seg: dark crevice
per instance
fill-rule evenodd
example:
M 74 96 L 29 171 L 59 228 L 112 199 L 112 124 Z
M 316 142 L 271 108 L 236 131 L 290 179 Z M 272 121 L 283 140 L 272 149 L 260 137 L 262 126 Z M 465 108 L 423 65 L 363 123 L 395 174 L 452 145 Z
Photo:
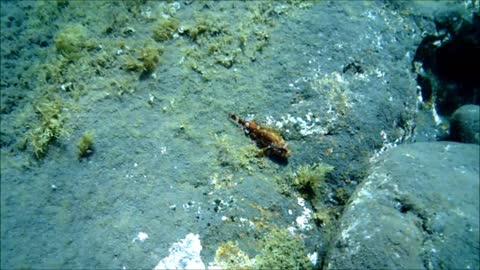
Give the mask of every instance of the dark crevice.
M 480 80 L 478 74 L 480 67 L 480 14 L 474 13 L 471 21 L 466 21 L 459 16 L 454 14 L 437 18 L 436 22 L 437 32 L 441 34 L 426 36 L 418 47 L 414 58 L 414 62 L 421 62 L 424 71 L 418 74 L 417 82 L 422 89 L 422 96 L 425 102 L 434 101 L 439 114 L 447 116 L 451 114 L 459 107 L 466 104 L 480 104 Z
M 419 221 L 418 227 L 425 233 L 428 234 L 432 234 L 432 230 L 429 223 L 429 217 L 425 210 L 424 210 L 410 199 L 406 197 L 401 197 L 403 198 L 399 198 L 395 199 L 396 204 L 396 208 L 399 212 L 403 214 L 407 214 L 409 213 L 417 217 Z
M 404 196 L 395 199 L 396 204 L 395 208 L 404 215 L 410 215 L 410 219 L 414 218 L 416 227 L 420 230 L 422 237 L 422 245 L 424 249 L 422 253 L 421 258 L 426 269 L 430 268 L 431 255 L 428 248 L 432 238 L 434 232 L 431 225 L 432 213 L 429 213 L 420 206 L 414 202 L 408 197 Z

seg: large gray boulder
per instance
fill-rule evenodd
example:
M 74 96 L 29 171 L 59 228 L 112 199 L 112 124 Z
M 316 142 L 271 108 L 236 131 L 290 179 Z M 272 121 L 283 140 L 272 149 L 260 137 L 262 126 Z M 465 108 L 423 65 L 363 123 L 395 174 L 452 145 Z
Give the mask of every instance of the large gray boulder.
M 469 143 L 473 143 L 480 144 L 480 106 L 478 105 L 469 104 L 461 107 L 454 112 L 451 118 L 450 123 L 450 135 L 453 140 L 461 142 Z
M 371 173 L 354 194 L 343 215 L 339 231 L 329 252 L 326 265 L 329 269 L 479 269 L 479 153 L 480 149 L 478 145 L 447 142 L 433 142 L 404 145 L 387 151 L 373 166 Z

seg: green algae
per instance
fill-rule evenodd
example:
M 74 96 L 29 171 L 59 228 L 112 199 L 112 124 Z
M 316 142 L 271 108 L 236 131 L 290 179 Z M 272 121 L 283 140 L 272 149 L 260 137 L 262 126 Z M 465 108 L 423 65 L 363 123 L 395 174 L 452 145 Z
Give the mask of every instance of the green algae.
M 162 19 L 157 22 L 152 31 L 153 32 L 152 36 L 155 41 L 159 42 L 163 42 L 173 38 L 173 34 L 176 33 L 179 27 L 179 21 L 173 18 L 169 18 L 167 19 Z
M 41 75 L 38 84 L 32 89 L 40 96 L 55 94 L 59 98 L 40 101 L 34 110 L 37 121 L 28 126 L 28 139 L 24 146 L 30 147 L 37 157 L 46 157 L 46 163 L 41 163 L 47 171 L 50 160 L 53 164 L 73 165 L 68 175 L 76 176 L 76 168 L 90 163 L 69 163 L 64 161 L 70 152 L 80 159 L 92 154 L 94 144 L 99 144 L 91 133 L 86 132 L 73 140 L 58 140 L 55 147 L 59 154 L 52 157 L 46 154 L 54 141 L 66 134 L 66 125 L 74 127 L 75 134 L 91 128 L 99 122 L 106 125 L 98 130 L 99 134 L 109 134 L 107 138 L 97 137 L 113 143 L 111 151 L 102 147 L 106 156 L 115 160 L 119 172 L 124 171 L 125 157 L 113 157 L 112 152 L 126 154 L 120 150 L 126 143 L 140 143 L 144 141 L 156 148 L 128 150 L 140 167 L 145 166 L 145 158 L 139 158 L 139 153 L 148 153 L 149 157 L 167 155 L 157 163 L 173 165 L 180 160 L 190 163 L 195 170 L 202 171 L 197 165 L 199 155 L 178 151 L 178 139 L 189 142 L 199 137 L 206 139 L 215 121 L 201 120 L 203 112 L 191 109 L 192 95 L 201 92 L 218 91 L 220 85 L 207 85 L 196 76 L 196 70 L 188 66 L 193 62 L 204 78 L 231 77 L 227 72 L 256 60 L 256 54 L 262 53 L 270 44 L 269 35 L 276 17 L 275 13 L 261 8 L 257 15 L 270 18 L 251 20 L 249 11 L 236 23 L 218 25 L 228 17 L 228 12 L 218 14 L 213 17 L 199 15 L 188 29 L 189 18 L 184 14 L 177 18 L 179 25 L 166 25 L 168 30 L 155 39 L 151 32 L 157 21 L 145 18 L 145 5 L 138 0 L 135 10 L 136 17 L 126 12 L 112 15 L 112 22 L 106 22 L 110 16 L 98 16 L 98 23 L 89 16 L 79 16 L 77 21 L 72 25 L 61 17 L 56 21 L 60 30 L 56 32 L 52 30 L 53 43 L 43 49 L 51 52 L 37 68 Z M 277 176 L 282 173 L 265 167 L 266 159 L 256 157 L 257 149 L 253 144 L 235 144 L 233 139 L 223 146 L 201 144 L 205 152 L 220 150 L 219 162 L 225 162 L 227 169 L 239 174 L 244 170 L 256 177 L 260 168 L 268 173 Z M 81 212 L 94 222 L 98 221 L 90 209 L 104 210 L 114 208 L 108 196 L 108 181 L 99 185 L 99 190 L 104 190 L 101 197 L 94 194 Z M 65 13 L 65 18 L 77 17 L 80 13 L 81 2 L 63 0 L 55 14 Z M 159 170 L 155 167 L 142 170 L 141 180 L 147 175 L 150 182 L 161 183 L 170 175 L 163 167 Z M 178 122 L 179 114 L 196 114 L 194 127 L 182 125 L 173 131 L 165 128 L 165 123 Z M 158 106 L 151 106 L 147 112 L 139 104 L 147 100 L 150 92 L 157 97 L 155 102 Z M 145 124 L 131 132 L 130 118 L 143 117 Z M 151 76 L 141 82 L 135 72 L 147 72 L 152 74 L 154 70 L 159 79 Z M 212 98 L 211 109 L 232 101 Z M 114 177 L 116 191 L 121 187 L 123 175 Z M 185 175 L 176 173 L 175 180 L 189 183 Z M 91 172 L 86 172 L 82 183 L 88 183 L 93 176 Z M 72 264 L 64 263 L 59 268 L 66 268 L 84 259 L 80 257 L 74 260 Z M 84 5 L 89 14 L 96 8 L 91 2 Z M 173 112 L 168 114 L 160 109 L 170 105 Z M 125 128 L 116 128 L 120 121 L 127 123 Z M 98 164 L 111 165 L 111 161 L 99 160 Z M 166 72 L 166 70 L 180 69 L 185 73 Z M 135 199 L 143 203 L 144 199 L 132 194 Z M 118 112 L 122 112 L 122 121 L 116 118 Z M 247 5 L 265 5 L 253 1 Z M 171 185 L 181 190 L 182 186 L 175 183 Z M 160 46 L 167 47 L 163 55 Z M 198 14 L 208 13 L 199 8 Z M 82 224 L 82 217 L 74 221 Z M 175 111 L 171 100 L 176 100 Z M 184 53 L 192 48 L 193 54 Z M 196 156 L 195 161 L 191 162 L 191 156 Z M 100 265 L 96 262 L 86 266 Z M 153 139 L 151 134 L 160 134 Z M 212 2 L 211 6 L 216 9 L 216 4 Z M 136 30 L 120 31 L 127 28 Z M 179 32 L 184 25 L 184 33 Z M 133 64 L 125 65 L 126 60 Z M 175 140 L 170 138 L 174 132 Z M 192 146 L 188 151 L 195 151 Z M 231 90 L 221 90 L 226 93 Z
M 157 46 L 152 45 L 148 45 L 136 50 L 136 57 L 127 56 L 124 63 L 123 68 L 127 70 L 139 72 L 152 73 L 155 69 L 160 60 L 160 56 L 163 52 L 162 48 Z
M 93 132 L 90 131 L 86 131 L 82 136 L 78 142 L 77 145 L 77 155 L 78 159 L 84 158 L 89 156 L 94 152 L 93 147 L 94 137 Z
M 219 266 L 223 269 L 227 270 L 240 269 L 254 269 L 254 261 L 244 252 L 240 249 L 237 243 L 230 241 L 226 241 L 228 242 L 221 243 L 216 250 L 214 263 Z
M 28 135 L 28 141 L 30 142 L 30 146 L 34 154 L 38 158 L 43 157 L 47 152 L 49 144 L 59 137 L 67 134 L 66 130 L 63 128 L 66 118 L 62 112 L 64 105 L 60 99 L 57 98 L 52 100 L 45 100 L 36 105 L 35 109 L 39 119 L 38 125 L 32 127 Z
M 77 59 L 82 56 L 82 50 L 87 48 L 91 48 L 95 47 L 94 42 L 88 39 L 87 30 L 85 27 L 79 24 L 66 26 L 58 32 L 55 38 L 55 46 L 58 52 L 59 52 L 64 56 L 70 59 Z
M 299 167 L 293 180 L 293 185 L 303 196 L 307 198 L 311 198 L 315 196 L 318 192 L 318 190 L 321 186 L 325 182 L 327 174 L 333 171 L 334 167 L 327 164 L 321 163 L 318 163 L 310 165 L 303 165 Z
M 274 229 L 263 239 L 263 245 L 262 252 L 255 257 L 255 265 L 254 269 L 312 269 L 312 265 L 309 259 L 304 245 L 300 237 L 290 235 L 288 231 L 284 229 Z
M 300 236 L 291 234 L 285 229 L 273 228 L 260 240 L 256 243 L 261 247 L 259 252 L 254 258 L 250 258 L 246 253 L 239 248 L 238 243 L 230 241 L 223 242 L 217 247 L 214 264 L 226 269 L 283 269 L 287 270 L 294 269 L 313 269 L 312 265 L 308 257 L 305 246 Z

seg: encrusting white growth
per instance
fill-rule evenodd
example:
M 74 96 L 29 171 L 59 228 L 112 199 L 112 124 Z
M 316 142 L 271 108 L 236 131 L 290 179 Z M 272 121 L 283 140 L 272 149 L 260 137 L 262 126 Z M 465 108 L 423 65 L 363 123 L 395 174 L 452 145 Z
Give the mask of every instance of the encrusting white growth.
M 136 237 L 131 241 L 134 242 L 138 240 L 141 242 L 145 241 L 149 237 L 147 233 L 143 232 L 139 232 Z
M 202 261 L 200 255 L 202 248 L 200 240 L 198 234 L 189 233 L 186 237 L 178 242 L 173 244 L 169 249 L 169 256 L 163 259 L 155 266 L 154 270 L 167 269 L 205 269 L 205 265 Z
M 311 253 L 307 254 L 307 255 L 309 259 L 312 264 L 313 265 L 315 266 L 317 264 L 318 256 L 317 252 L 312 252 L 314 253 L 309 254 Z
M 297 227 L 301 230 L 309 230 L 313 227 L 311 226 L 313 225 L 309 224 L 310 220 L 312 217 L 312 210 L 306 207 L 305 204 L 305 200 L 302 198 L 297 198 L 298 205 L 302 207 L 303 209 L 302 215 L 297 217 L 296 220 Z

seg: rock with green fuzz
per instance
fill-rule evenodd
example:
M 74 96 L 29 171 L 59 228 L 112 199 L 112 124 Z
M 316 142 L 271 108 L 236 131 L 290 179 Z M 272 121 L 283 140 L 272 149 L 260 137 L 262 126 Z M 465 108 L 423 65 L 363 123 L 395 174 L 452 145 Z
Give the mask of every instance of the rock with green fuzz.
M 82 136 L 77 144 L 77 148 L 78 150 L 77 155 L 78 159 L 79 159 L 90 156 L 93 152 L 93 133 L 89 132 L 85 132 Z
M 264 246 L 261 253 L 255 257 L 255 269 L 312 269 L 312 265 L 308 258 L 306 250 L 301 240 L 298 236 L 291 236 L 288 231 L 275 229 L 270 234 L 265 237 Z
M 315 164 L 311 165 L 300 166 L 293 181 L 294 186 L 303 196 L 308 197 L 314 197 L 314 196 L 318 189 L 322 184 L 325 180 L 327 174 L 331 172 L 334 168 L 328 164 L 320 163 Z

